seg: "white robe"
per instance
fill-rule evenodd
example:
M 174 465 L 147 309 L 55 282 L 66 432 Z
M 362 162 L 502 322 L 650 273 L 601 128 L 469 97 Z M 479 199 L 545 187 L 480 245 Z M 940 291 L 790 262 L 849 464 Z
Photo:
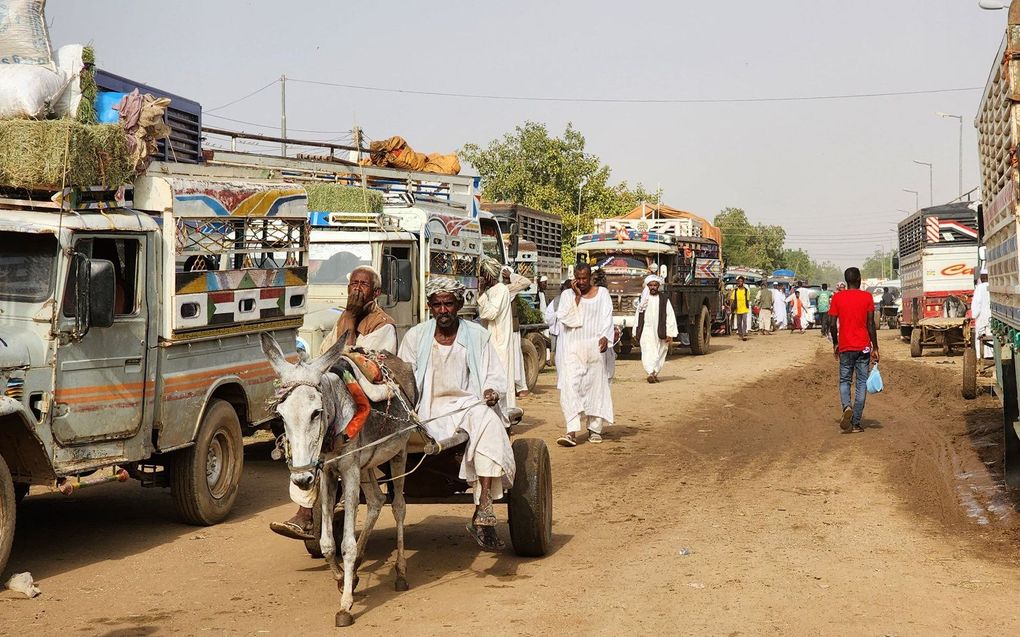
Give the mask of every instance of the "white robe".
M 614 330 L 612 301 L 608 291 L 598 287 L 598 292 L 594 298 L 582 298 L 579 304 L 575 302 L 575 295 L 569 290 L 559 296 L 557 316 L 562 344 L 561 364 L 558 368 L 558 379 L 557 386 L 560 391 L 560 401 L 565 419 L 569 423 L 578 416 L 602 418 L 607 424 L 613 424 L 614 414 L 606 356 L 599 351 L 599 339 L 605 336 L 611 348 Z
M 976 350 L 980 358 L 989 358 L 993 356 L 992 348 L 985 345 L 983 353 L 979 344 L 978 337 L 982 335 L 988 334 L 991 317 L 990 296 L 987 282 L 978 282 L 975 286 L 972 301 L 972 316 L 975 322 L 974 334 Z
M 516 356 L 513 350 L 514 345 L 511 306 L 512 298 L 508 286 L 502 283 L 497 283 L 479 296 L 478 304 L 480 323 L 490 332 L 490 343 L 494 348 L 503 366 L 505 385 L 494 388 L 502 395 L 501 401 L 505 409 L 517 407 L 515 382 L 516 374 Z
M 650 295 L 646 303 L 644 314 L 644 324 L 639 342 L 642 364 L 646 374 L 658 374 L 662 369 L 669 350 L 665 340 L 659 338 L 659 302 L 664 299 L 667 305 L 665 316 L 666 325 L 665 331 L 668 338 L 677 338 L 679 333 L 675 314 L 670 301 L 660 294 Z M 636 314 L 635 321 L 642 311 L 638 310 Z
M 778 329 L 783 329 L 788 322 L 786 308 L 786 298 L 778 289 L 772 289 L 773 305 L 773 315 Z
M 553 358 L 556 368 L 560 370 L 562 346 L 563 340 L 561 336 L 562 329 L 557 316 L 558 299 L 555 299 L 547 305 L 544 314 L 544 319 L 547 325 L 553 348 Z
M 468 350 L 458 342 L 445 348 L 434 341 L 434 333 L 427 334 L 424 325 L 418 325 L 408 331 L 399 349 L 399 357 L 411 365 L 417 375 L 417 360 L 421 339 L 432 339 L 432 352 L 429 368 L 425 374 L 417 411 L 430 435 L 438 440 L 449 438 L 459 429 L 465 431 L 470 438 L 461 463 L 459 477 L 470 484 L 475 484 L 482 468 L 498 464 L 503 479 L 494 481 L 490 491 L 494 500 L 503 496 L 503 489 L 512 486 L 516 466 L 510 441 L 503 422 L 495 409 L 479 403 L 457 413 L 453 413 L 482 399 L 471 392 L 470 372 L 467 360 Z M 490 340 L 481 353 L 478 385 L 483 392 L 489 388 L 498 391 L 507 384 L 503 366 Z

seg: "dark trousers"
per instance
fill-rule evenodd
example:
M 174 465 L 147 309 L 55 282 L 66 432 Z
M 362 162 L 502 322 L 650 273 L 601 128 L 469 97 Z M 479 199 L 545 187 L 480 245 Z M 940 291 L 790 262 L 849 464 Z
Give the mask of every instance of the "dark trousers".
M 823 338 L 829 334 L 829 320 L 827 312 L 816 312 L 816 322 L 820 325 Z

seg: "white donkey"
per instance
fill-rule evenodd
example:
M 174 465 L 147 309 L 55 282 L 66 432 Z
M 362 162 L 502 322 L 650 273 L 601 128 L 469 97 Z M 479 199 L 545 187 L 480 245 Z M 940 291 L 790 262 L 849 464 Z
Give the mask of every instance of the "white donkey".
M 392 477 L 392 509 L 396 523 L 397 545 L 395 591 L 408 590 L 404 549 L 404 524 L 406 508 L 403 492 L 407 439 L 416 425 L 405 407 L 406 401 L 396 399 L 373 408 L 361 431 L 345 443 L 337 433 L 345 428 L 355 414 L 356 402 L 344 382 L 332 370 L 347 354 L 345 334 L 320 357 L 309 362 L 289 363 L 273 337 L 264 332 L 261 336 L 262 348 L 280 380 L 277 409 L 283 420 L 288 446 L 287 459 L 291 481 L 300 488 L 308 489 L 318 480 L 321 517 L 320 549 L 342 591 L 340 610 L 336 615 L 336 627 L 352 625 L 353 591 L 357 584 L 357 571 L 369 536 L 386 500 L 375 475 L 375 468 L 389 461 Z M 338 481 L 342 487 L 344 518 L 342 545 L 342 571 L 338 562 L 332 522 Z M 359 537 L 355 540 L 356 516 L 363 484 L 367 509 L 365 524 Z M 392 359 L 394 368 L 400 364 L 399 359 Z

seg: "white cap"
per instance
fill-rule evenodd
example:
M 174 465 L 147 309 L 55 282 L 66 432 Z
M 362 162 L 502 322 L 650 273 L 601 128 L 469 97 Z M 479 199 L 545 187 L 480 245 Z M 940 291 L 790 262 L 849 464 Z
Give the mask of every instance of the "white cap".
M 981 270 L 980 271 L 980 275 L 988 275 L 988 271 L 986 266 L 982 266 Z

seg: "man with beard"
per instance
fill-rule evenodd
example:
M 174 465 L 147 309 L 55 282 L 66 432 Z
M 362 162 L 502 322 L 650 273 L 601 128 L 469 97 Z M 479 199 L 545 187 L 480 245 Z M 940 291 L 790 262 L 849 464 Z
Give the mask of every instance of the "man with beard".
M 398 349 L 394 320 L 379 307 L 376 300 L 382 291 L 380 274 L 371 266 L 358 266 L 349 275 L 347 303 L 333 330 L 324 340 L 319 351 L 320 355 L 331 347 L 343 334 L 347 334 L 347 345 L 375 351 L 394 353 Z M 314 539 L 312 532 L 312 509 L 318 497 L 318 490 L 316 486 L 304 491 L 291 482 L 290 493 L 292 501 L 299 506 L 297 513 L 286 522 L 271 522 L 270 529 L 279 534 L 294 539 Z M 363 382 L 367 399 L 374 401 L 386 400 L 388 392 L 387 385 L 381 384 L 373 387 Z M 361 373 L 356 368 L 351 371 L 357 376 Z
M 508 387 L 504 366 L 493 346 L 491 333 L 477 324 L 459 318 L 458 313 L 464 305 L 464 286 L 455 280 L 436 276 L 425 286 L 431 318 L 410 329 L 401 344 L 398 356 L 412 366 L 420 398 L 415 410 L 431 436 L 438 440 L 449 439 L 460 429 L 468 434 L 469 440 L 461 460 L 459 478 L 473 486 L 475 509 L 468 531 L 484 550 L 499 550 L 505 546 L 498 536 L 492 503 L 512 486 L 516 465 L 510 441 L 497 406 L 502 392 Z
M 664 365 L 672 340 L 678 336 L 678 327 L 671 301 L 659 292 L 664 280 L 655 274 L 645 277 L 645 286 L 649 294 L 647 299 L 637 310 L 635 336 L 639 343 L 642 363 L 649 383 L 659 383 L 658 376 Z
M 575 266 L 572 289 L 564 292 L 558 301 L 557 318 L 561 330 L 562 366 L 557 371 L 561 406 L 566 423 L 567 433 L 556 441 L 562 446 L 573 447 L 577 444 L 576 435 L 583 428 L 588 429 L 588 442 L 601 443 L 603 428 L 613 424 L 614 416 L 610 384 L 610 375 L 605 355 L 611 346 L 614 333 L 612 301 L 607 289 L 593 285 L 591 265 L 582 263 Z

